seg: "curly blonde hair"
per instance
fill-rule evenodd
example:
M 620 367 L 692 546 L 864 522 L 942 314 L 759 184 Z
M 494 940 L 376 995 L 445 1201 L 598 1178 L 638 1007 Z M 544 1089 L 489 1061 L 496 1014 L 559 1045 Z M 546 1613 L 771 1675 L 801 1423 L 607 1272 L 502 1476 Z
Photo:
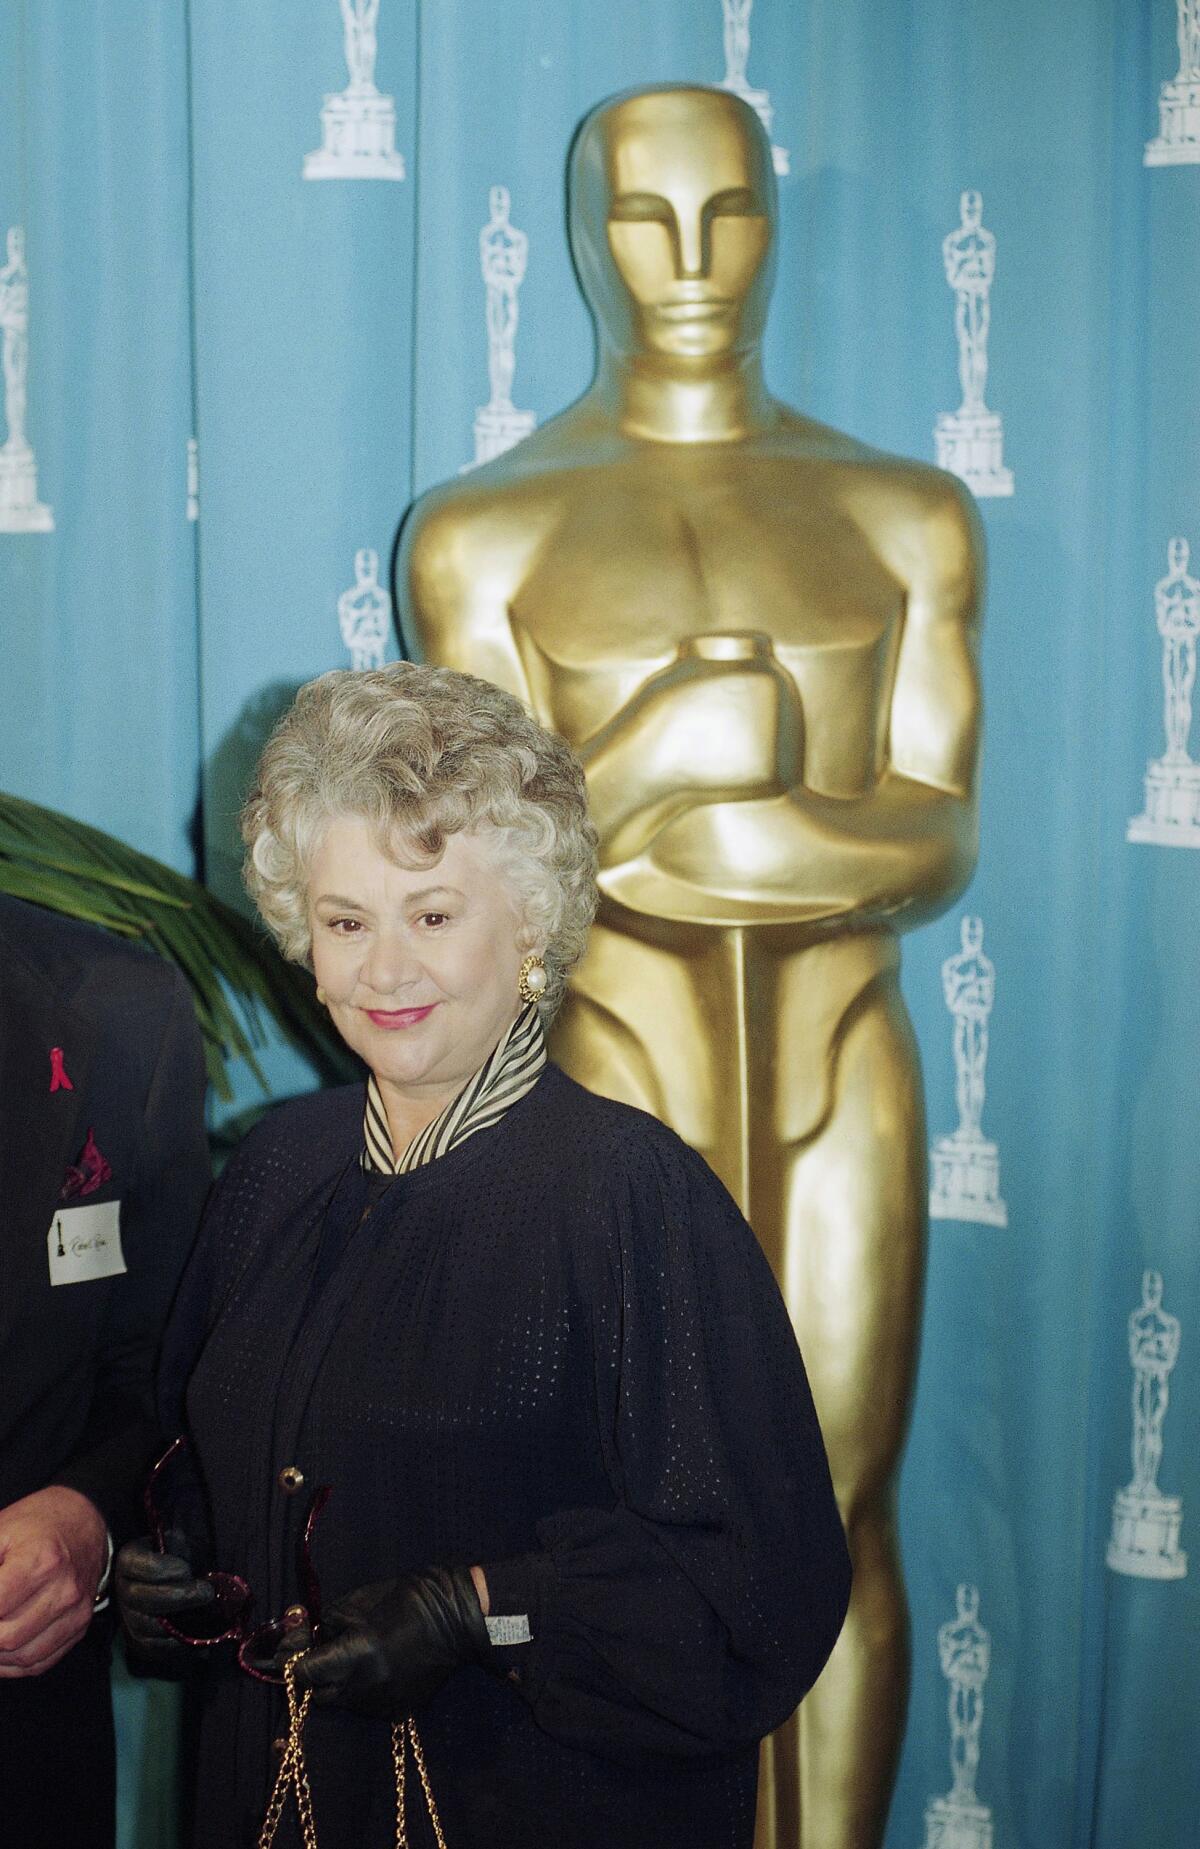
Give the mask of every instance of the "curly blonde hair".
M 246 886 L 286 958 L 307 963 L 312 948 L 306 897 L 307 866 L 332 818 L 361 817 L 374 828 L 382 851 L 405 865 L 426 865 L 438 861 L 451 834 L 497 830 L 497 866 L 512 892 L 517 911 L 536 942 L 544 943 L 548 982 L 539 1002 L 548 1016 L 561 1000 L 566 976 L 582 955 L 596 904 L 596 832 L 589 818 L 583 770 L 566 742 L 534 721 L 516 698 L 481 679 L 437 667 L 398 662 L 373 671 L 331 671 L 303 686 L 267 741 L 241 818 Z

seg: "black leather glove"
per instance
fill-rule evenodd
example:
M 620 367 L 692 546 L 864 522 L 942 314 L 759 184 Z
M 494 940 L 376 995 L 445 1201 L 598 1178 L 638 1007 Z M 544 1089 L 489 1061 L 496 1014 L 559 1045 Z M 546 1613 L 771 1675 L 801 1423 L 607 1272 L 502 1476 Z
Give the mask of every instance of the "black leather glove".
M 429 1700 L 456 1668 L 471 1663 L 487 1663 L 492 1651 L 485 1620 L 468 1568 L 430 1568 L 359 1589 L 333 1604 L 323 1616 L 320 1641 L 299 1659 L 296 1678 L 298 1686 L 312 1688 L 317 1703 L 342 1705 L 364 1715 L 394 1719 L 405 1717 Z
M 148 1538 L 127 1543 L 118 1550 L 114 1565 L 114 1595 L 126 1633 L 137 1654 L 156 1667 L 179 1667 L 199 1653 L 164 1630 L 157 1620 L 164 1616 L 186 1631 L 192 1629 L 188 1619 L 196 1619 L 196 1632 L 203 1636 L 203 1618 L 199 1616 L 214 1604 L 216 1596 L 212 1582 L 193 1573 L 186 1539 L 174 1529 L 166 1534 L 167 1552 L 160 1552 Z

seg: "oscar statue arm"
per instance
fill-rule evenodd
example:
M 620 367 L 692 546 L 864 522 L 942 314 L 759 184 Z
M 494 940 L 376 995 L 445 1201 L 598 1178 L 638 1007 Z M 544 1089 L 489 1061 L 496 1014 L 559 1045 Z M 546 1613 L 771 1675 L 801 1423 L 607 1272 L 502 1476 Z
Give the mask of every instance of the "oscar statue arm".
M 641 851 L 602 869 L 601 884 L 610 897 L 638 911 L 708 923 L 787 922 L 863 927 L 886 922 L 906 928 L 942 911 L 969 881 L 977 850 L 976 774 L 981 726 L 977 654 L 982 548 L 978 519 L 967 496 L 941 476 L 936 494 L 926 497 L 919 519 L 905 518 L 872 533 L 885 561 L 906 589 L 905 614 L 891 699 L 887 760 L 875 783 L 860 795 L 841 797 L 816 792 L 797 778 L 768 796 L 699 803 L 671 819 Z
M 704 804 L 747 801 L 776 795 L 799 777 L 802 760 L 802 716 L 793 686 L 774 660 L 767 637 L 731 637 L 728 644 L 746 652 L 716 658 L 701 652 L 714 638 L 685 642 L 669 664 L 648 678 L 612 718 L 582 743 L 578 751 L 587 775 L 591 812 L 601 838 L 601 865 L 612 867 L 635 857 L 675 819 Z
M 803 788 L 795 793 L 794 812 L 800 821 L 810 872 L 840 909 L 859 920 L 875 917 L 910 926 L 940 913 L 969 883 L 978 852 L 977 776 L 982 727 L 978 655 L 984 560 L 982 529 L 973 498 L 953 479 L 940 475 L 922 503 L 920 517 L 882 526 L 877 539 L 884 559 L 908 589 L 890 712 L 887 770 L 871 792 L 848 802 L 817 797 Z
M 453 491 L 445 495 L 435 491 L 418 502 L 407 518 L 395 561 L 394 598 L 402 642 L 409 659 L 448 667 L 493 682 L 533 708 L 535 704 L 509 619 L 509 582 L 519 582 L 520 561 L 528 542 L 527 533 L 485 508 L 476 511 L 461 504 Z
M 735 651 L 707 658 L 704 641 L 685 643 L 665 666 L 648 676 L 614 716 L 597 713 L 597 729 L 575 743 L 587 774 L 590 806 L 607 861 L 620 861 L 644 846 L 665 824 L 697 802 L 775 794 L 799 773 L 801 717 L 797 699 L 764 638 L 742 637 L 714 646 Z M 480 676 L 517 695 L 549 726 L 556 722 L 529 673 L 510 618 L 511 600 L 540 538 L 534 520 L 514 521 L 511 512 L 483 498 L 474 507 L 454 492 L 428 495 L 410 514 L 397 558 L 394 599 L 408 656 Z

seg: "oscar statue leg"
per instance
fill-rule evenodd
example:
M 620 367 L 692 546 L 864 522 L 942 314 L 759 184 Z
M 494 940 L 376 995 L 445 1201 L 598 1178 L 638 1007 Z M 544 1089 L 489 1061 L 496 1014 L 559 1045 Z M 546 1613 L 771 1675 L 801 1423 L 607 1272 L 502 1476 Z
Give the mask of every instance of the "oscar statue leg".
M 828 1665 L 794 1721 L 765 1744 L 756 1849 L 880 1849 L 904 1727 L 909 1677 L 908 1620 L 895 1533 L 893 1481 L 905 1430 L 915 1370 L 923 1273 L 926 1188 L 924 1125 L 915 1044 L 895 983 L 888 977 L 862 995 L 835 1048 L 828 1115 L 814 1133 L 798 1145 L 776 1136 L 773 1149 L 756 1147 L 752 1196 L 754 1224 L 785 1292 L 808 1369 L 854 1562 L 854 1588 L 847 1622 Z M 788 1060 L 775 1062 L 776 1128 L 787 1125 Z M 773 1159 L 776 1186 L 763 1186 Z
M 747 1034 L 741 933 L 674 925 L 665 929 L 654 920 L 627 917 L 614 929 L 611 908 L 602 908 L 583 961 L 573 978 L 551 1038 L 552 1057 L 574 1078 L 593 1091 L 647 1111 L 669 1125 L 704 1156 L 746 1212 L 746 1100 L 749 1088 L 744 1056 Z

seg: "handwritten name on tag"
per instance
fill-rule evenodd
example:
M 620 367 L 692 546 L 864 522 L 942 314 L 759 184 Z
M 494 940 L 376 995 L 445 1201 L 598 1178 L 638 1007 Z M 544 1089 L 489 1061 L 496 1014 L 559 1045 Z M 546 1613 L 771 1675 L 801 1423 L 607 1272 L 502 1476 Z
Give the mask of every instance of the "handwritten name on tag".
M 102 1278 L 125 1273 L 126 1269 L 121 1243 L 119 1222 L 120 1202 L 111 1202 L 59 1208 L 54 1215 L 47 1238 L 50 1284 L 55 1286 Z
M 527 1614 L 517 1615 L 488 1615 L 485 1620 L 490 1642 L 497 1646 L 508 1646 L 532 1642 L 532 1636 Z

